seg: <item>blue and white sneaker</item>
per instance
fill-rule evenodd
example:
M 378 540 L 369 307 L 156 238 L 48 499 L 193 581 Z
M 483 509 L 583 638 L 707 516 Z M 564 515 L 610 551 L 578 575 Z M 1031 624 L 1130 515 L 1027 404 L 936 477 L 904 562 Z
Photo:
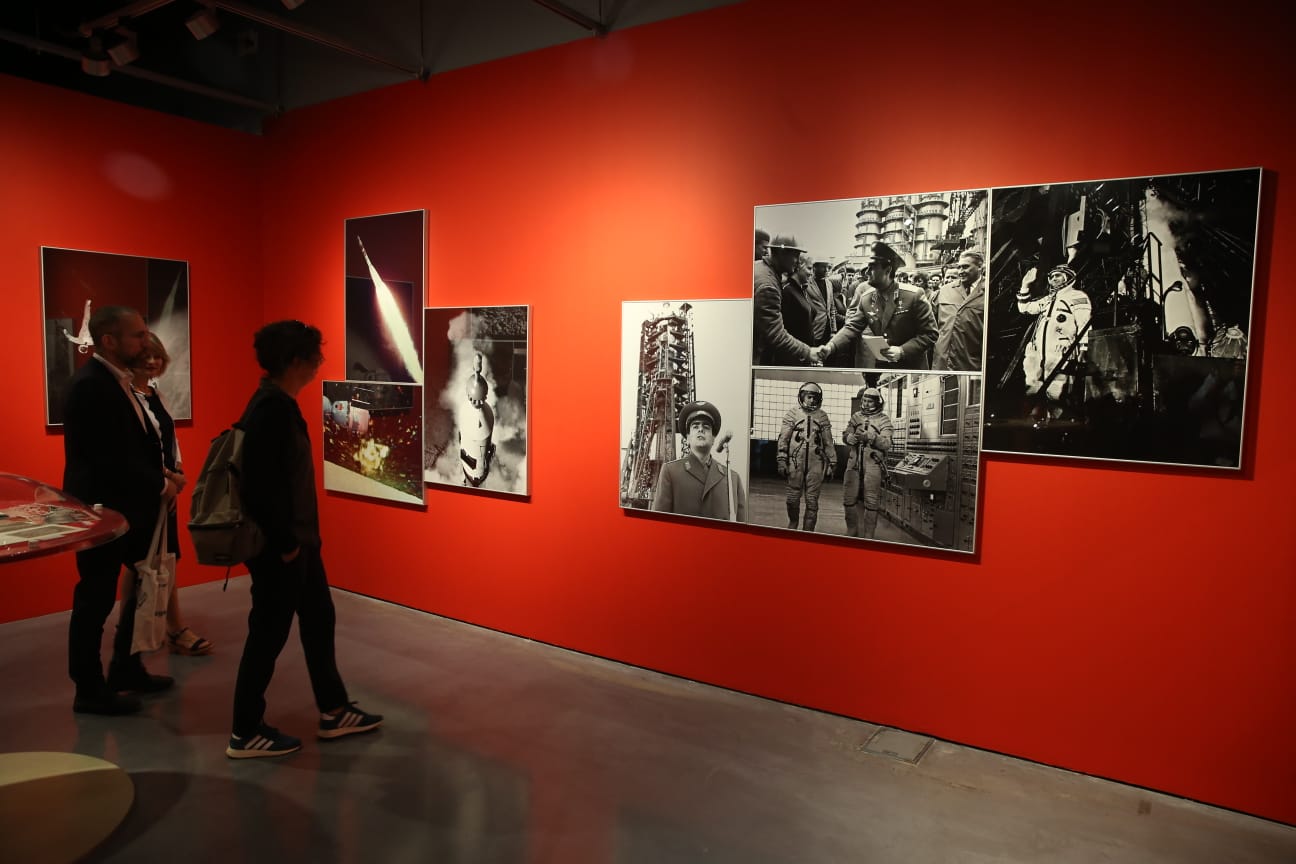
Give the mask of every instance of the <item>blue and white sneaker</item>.
M 243 738 L 231 735 L 225 754 L 230 758 L 239 759 L 282 756 L 302 749 L 300 739 L 282 733 L 278 730 L 263 723 L 253 735 Z
M 324 739 L 330 739 L 370 731 L 380 726 L 383 720 L 382 715 L 370 714 L 358 708 L 354 701 L 335 714 L 322 714 L 317 737 Z

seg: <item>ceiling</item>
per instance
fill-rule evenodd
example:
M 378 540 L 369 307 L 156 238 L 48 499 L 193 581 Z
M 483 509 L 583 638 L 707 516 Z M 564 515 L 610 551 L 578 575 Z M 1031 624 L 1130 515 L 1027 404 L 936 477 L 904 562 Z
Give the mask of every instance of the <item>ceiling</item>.
M 263 0 L 1 0 L 0 5 L 0 72 L 226 127 L 259 133 L 266 119 L 296 108 L 504 57 L 729 4 L 738 0 Z

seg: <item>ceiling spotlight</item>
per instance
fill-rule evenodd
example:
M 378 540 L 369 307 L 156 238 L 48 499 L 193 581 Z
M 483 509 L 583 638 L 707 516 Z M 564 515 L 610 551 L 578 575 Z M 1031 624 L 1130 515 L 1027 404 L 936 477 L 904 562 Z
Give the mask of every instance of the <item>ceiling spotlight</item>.
M 281 0 L 282 5 L 289 10 L 294 10 L 303 4 L 307 0 Z
M 116 65 L 124 66 L 138 59 L 140 55 L 138 47 L 137 35 L 128 29 L 119 27 L 109 39 L 107 45 L 107 54 Z
M 89 48 L 81 55 L 81 67 L 84 73 L 96 77 L 104 77 L 109 75 L 111 70 L 111 63 L 103 49 L 101 37 L 94 35 L 89 40 Z
M 190 16 L 184 23 L 196 40 L 203 40 L 215 33 L 220 27 L 220 22 L 214 9 L 205 8 Z

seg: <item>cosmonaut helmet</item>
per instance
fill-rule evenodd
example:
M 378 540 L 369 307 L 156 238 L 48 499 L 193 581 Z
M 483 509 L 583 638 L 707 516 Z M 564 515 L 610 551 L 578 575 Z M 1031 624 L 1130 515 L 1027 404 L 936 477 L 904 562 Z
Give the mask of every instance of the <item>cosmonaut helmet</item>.
M 859 390 L 857 394 L 861 410 L 868 414 L 876 413 L 881 410 L 884 404 L 883 398 L 879 389 L 875 387 L 866 387 Z M 864 399 L 870 399 L 874 400 L 874 404 L 871 410 L 865 403 Z
M 1062 281 L 1058 289 L 1066 287 L 1074 283 L 1077 278 L 1076 272 L 1070 267 L 1066 265 L 1060 265 L 1049 271 L 1048 276 L 1051 277 L 1056 274 L 1062 276 Z
M 799 388 L 798 395 L 798 403 L 805 411 L 810 412 L 818 410 L 822 404 L 823 395 L 821 387 L 817 383 L 811 382 L 806 382 Z

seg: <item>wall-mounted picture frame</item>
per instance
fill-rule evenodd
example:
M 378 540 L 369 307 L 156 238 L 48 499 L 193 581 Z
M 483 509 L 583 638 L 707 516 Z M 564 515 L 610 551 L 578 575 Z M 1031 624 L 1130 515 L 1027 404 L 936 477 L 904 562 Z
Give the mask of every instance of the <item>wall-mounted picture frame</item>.
M 747 522 L 747 487 L 749 392 L 750 300 L 631 301 L 622 303 L 619 502 L 622 507 L 738 523 Z
M 423 469 L 426 484 L 478 489 L 519 496 L 529 495 L 529 454 L 530 306 L 430 307 L 424 310 L 425 405 Z
M 327 381 L 322 381 L 323 481 L 325 489 L 389 501 L 416 504 L 424 503 L 424 486 L 422 473 L 423 421 L 422 386 L 370 381 Z
M 1241 467 L 1247 372 L 1249 358 L 1261 168 L 995 188 L 993 192 L 987 342 L 985 447 L 987 451 L 1234 469 Z
M 417 383 L 423 382 L 422 355 L 422 309 L 425 304 L 427 213 L 422 209 L 349 219 L 344 222 L 345 276 L 345 366 L 347 379 Z
M 980 462 L 981 374 L 901 370 L 854 371 L 823 369 L 759 368 L 753 370 L 750 487 L 751 523 L 769 527 L 967 553 L 975 552 Z
M 109 305 L 126 306 L 140 312 L 151 332 L 158 336 L 171 358 L 165 375 L 157 380 L 157 387 L 174 420 L 192 420 L 191 355 L 189 317 L 189 265 L 185 261 L 45 246 L 41 247 L 43 349 L 45 357 L 46 424 L 61 427 L 67 390 L 75 371 L 95 353 L 89 325 L 95 310 Z
M 989 202 L 988 189 L 887 195 L 757 206 L 754 210 L 753 319 L 752 365 L 845 368 L 916 369 L 975 372 L 982 369 Z

